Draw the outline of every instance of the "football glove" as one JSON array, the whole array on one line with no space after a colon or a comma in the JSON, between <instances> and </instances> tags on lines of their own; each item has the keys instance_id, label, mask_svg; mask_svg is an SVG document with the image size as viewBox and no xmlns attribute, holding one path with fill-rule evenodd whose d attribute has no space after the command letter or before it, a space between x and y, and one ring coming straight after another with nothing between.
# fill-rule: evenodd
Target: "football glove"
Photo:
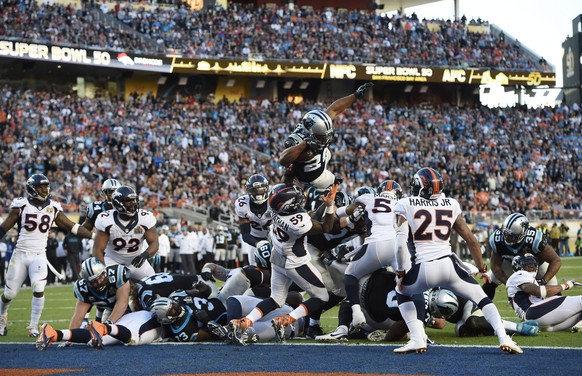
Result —
<instances>
[{"instance_id":1,"label":"football glove","mask_svg":"<svg viewBox=\"0 0 582 376\"><path fill-rule=\"evenodd\" d=\"M207 271L203 271L201 274L202 279L206 281L209 281L216 282L216 281L213 276L211 272Z\"/></svg>"},{"instance_id":2,"label":"football glove","mask_svg":"<svg viewBox=\"0 0 582 376\"><path fill-rule=\"evenodd\" d=\"M135 267L136 268L140 268L149 257L149 254L146 250L139 255L134 258L131 262L131 265Z\"/></svg>"},{"instance_id":3,"label":"football glove","mask_svg":"<svg viewBox=\"0 0 582 376\"><path fill-rule=\"evenodd\" d=\"M311 136L309 136L304 139L309 147L314 148L312 149L318 150L322 148L323 146L320 142L320 141L316 139Z\"/></svg>"},{"instance_id":4,"label":"football glove","mask_svg":"<svg viewBox=\"0 0 582 376\"><path fill-rule=\"evenodd\" d=\"M370 82L362 85L358 88L354 94L354 95L358 100L362 98L364 96L367 89L372 87L374 84Z\"/></svg>"}]
</instances>

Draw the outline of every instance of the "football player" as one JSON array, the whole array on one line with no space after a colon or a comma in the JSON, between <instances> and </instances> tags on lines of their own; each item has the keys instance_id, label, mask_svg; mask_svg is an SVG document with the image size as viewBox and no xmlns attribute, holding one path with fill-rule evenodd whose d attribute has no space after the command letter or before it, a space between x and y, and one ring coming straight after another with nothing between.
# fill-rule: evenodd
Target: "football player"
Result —
<instances>
[{"instance_id":1,"label":"football player","mask_svg":"<svg viewBox=\"0 0 582 376\"><path fill-rule=\"evenodd\" d=\"M568 281L560 285L541 285L536 278L538 274L538 262L535 256L529 252L521 256L516 256L513 261L515 272L507 279L506 284L508 299L517 316L523 320L536 320L539 324L542 331L558 331L571 328L571 332L582 332L582 296L560 296L560 292L568 290L575 286L582 286L580 282Z\"/></svg>"},{"instance_id":2,"label":"football player","mask_svg":"<svg viewBox=\"0 0 582 376\"><path fill-rule=\"evenodd\" d=\"M465 240L479 271L480 277L490 280L486 273L486 264L483 263L480 244L476 239L462 217L460 205L454 198L446 197L443 192L443 179L437 171L431 168L422 168L414 174L411 184L411 197L403 198L396 203L394 210L397 220L397 264L396 273L400 281L396 288L399 309L406 323L410 333L410 341L405 345L394 350L395 353L404 354L412 352L426 352L426 336L423 323L418 318L418 313L424 309L414 300L414 296L434 287L442 287L452 291L456 294L476 302L487 320L492 326L498 338L501 350L510 353L523 353L522 349L507 335L497 308L484 292L478 283L451 250L450 237L453 229ZM409 227L410 229L414 260L410 270L405 270L411 258L407 244Z\"/></svg>"},{"instance_id":3,"label":"football player","mask_svg":"<svg viewBox=\"0 0 582 376\"><path fill-rule=\"evenodd\" d=\"M46 253L49 231L54 222L61 228L83 238L92 238L92 232L71 221L63 212L61 204L51 199L50 182L46 176L41 174L32 174L26 182L27 197L21 197L13 200L7 217L0 226L0 241L8 231L18 223L18 232L17 239L6 277L6 285L0 300L0 336L6 336L8 329L7 312L12 301L17 295L28 275L30 280L33 292L30 323L27 328L30 337L39 335L38 323L44 307L44 290L47 282L48 264Z\"/></svg>"},{"instance_id":4,"label":"football player","mask_svg":"<svg viewBox=\"0 0 582 376\"><path fill-rule=\"evenodd\" d=\"M557 286L558 282L555 276L561 267L561 260L555 249L548 244L548 240L542 232L529 224L527 217L519 213L513 213L506 218L501 229L496 230L490 235L489 242L492 251L490 264L491 268L490 275L493 282L484 284L483 288L489 297L493 299L496 289L499 284L505 284L509 276L513 273L512 264L513 258L518 255L523 255L527 252L535 256L540 266L536 278L541 285L546 285Z\"/></svg>"},{"instance_id":5,"label":"football player","mask_svg":"<svg viewBox=\"0 0 582 376\"><path fill-rule=\"evenodd\" d=\"M366 323L360 304L359 291L359 280L365 276L383 267L390 266L395 270L397 266L395 258L396 244L396 233L394 228L395 218L393 209L395 204L402 195L402 190L399 184L392 180L383 181L378 189L379 194L365 193L358 196L351 205L339 208L337 213L339 217L346 217L363 208L366 212L371 225L370 233L349 263L345 275L345 287L349 304L351 305L353 321L350 329L355 332L359 331ZM411 265L405 263L404 268L408 269Z\"/></svg>"},{"instance_id":6,"label":"football player","mask_svg":"<svg viewBox=\"0 0 582 376\"><path fill-rule=\"evenodd\" d=\"M108 179L103 182L101 190L102 195L104 199L103 201L95 201L89 204L84 222L81 225L89 230L93 230L97 216L103 212L113 209L113 206L111 202L111 196L116 189L122 185L118 180L114 179Z\"/></svg>"},{"instance_id":7,"label":"football player","mask_svg":"<svg viewBox=\"0 0 582 376\"><path fill-rule=\"evenodd\" d=\"M359 99L363 98L367 90L372 87L373 83L367 83L362 85L352 94L334 101L325 111L319 110L313 110L306 113L294 131L285 142L286 149L280 154L279 163L292 171L299 182L306 185L312 185L321 190L329 188L336 180L335 175L326 168L331 158L331 153L328 147L332 142L334 134L333 119Z\"/></svg>"},{"instance_id":8,"label":"football player","mask_svg":"<svg viewBox=\"0 0 582 376\"><path fill-rule=\"evenodd\" d=\"M114 324L109 322L103 323L92 320L86 328L77 328L66 330L56 330L48 323L43 324L41 328L41 333L37 339L36 344L36 348L40 351L45 350L50 344L61 341L67 341L65 347L73 343L89 343L95 348L102 349L107 345L119 344L136 345L141 345L151 343L162 338L162 330L161 326L152 316L150 312L144 311L127 313Z\"/></svg>"},{"instance_id":9,"label":"football player","mask_svg":"<svg viewBox=\"0 0 582 376\"><path fill-rule=\"evenodd\" d=\"M320 309L328 300L328 294L318 271L310 262L311 257L306 249L306 236L317 233L329 232L333 226L335 209L334 201L338 186L334 184L330 193L325 201L326 207L323 224L313 219L304 211L304 194L293 185L283 184L277 184L271 191L269 197L269 205L273 211L272 216L273 223L269 234L273 247L271 258L271 297L262 301L247 315L243 318L231 321L233 336L239 335L256 321L270 312L282 306L285 302L289 288L293 282L310 295L309 299L285 316L277 317L272 320L279 342L284 339L285 328L293 323L299 318L306 316L310 311Z\"/></svg>"},{"instance_id":10,"label":"football player","mask_svg":"<svg viewBox=\"0 0 582 376\"><path fill-rule=\"evenodd\" d=\"M235 202L235 211L239 219L239 229L242 239L241 246L243 255L247 255L249 264L254 266L254 257L253 256L256 245L259 241L266 240L271 222L271 211L267 203L269 188L269 182L263 175L255 174L248 179L245 185L246 194L237 198Z\"/></svg>"},{"instance_id":11,"label":"football player","mask_svg":"<svg viewBox=\"0 0 582 376\"><path fill-rule=\"evenodd\" d=\"M156 219L152 212L140 209L137 194L133 188L126 186L121 186L115 190L111 197L113 208L98 215L95 225L97 231L93 248L93 255L108 266L119 264L129 267L132 279L142 279L155 273L150 263L146 261L158 252L158 233L156 227ZM143 240L147 241L148 246L146 250L140 253Z\"/></svg>"},{"instance_id":12,"label":"football player","mask_svg":"<svg viewBox=\"0 0 582 376\"><path fill-rule=\"evenodd\" d=\"M228 269L213 263L206 263L202 269L201 276L204 280L215 282L217 279L225 282L219 292L217 297L225 304L228 298L234 295L250 294L267 298L270 294L270 289L271 265L269 260L271 255L271 245L267 240L262 240L257 243L254 253L255 264L233 269ZM252 292L247 291L252 288Z\"/></svg>"},{"instance_id":13,"label":"football player","mask_svg":"<svg viewBox=\"0 0 582 376\"><path fill-rule=\"evenodd\" d=\"M216 231L214 235L214 251L215 259L220 266L226 267L227 254L228 248L228 243L226 233L226 228L222 225L218 225Z\"/></svg>"}]
</instances>

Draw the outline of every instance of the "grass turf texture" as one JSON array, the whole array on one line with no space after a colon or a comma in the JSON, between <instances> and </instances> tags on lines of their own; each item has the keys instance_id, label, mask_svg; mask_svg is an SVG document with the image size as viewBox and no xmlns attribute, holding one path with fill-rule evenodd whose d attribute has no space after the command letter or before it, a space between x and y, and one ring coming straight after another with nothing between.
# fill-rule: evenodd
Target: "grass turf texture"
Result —
<instances>
[{"instance_id":1,"label":"grass turf texture","mask_svg":"<svg viewBox=\"0 0 582 376\"><path fill-rule=\"evenodd\" d=\"M59 286L48 286L45 291L45 305L40 323L48 322L57 329L66 329L75 307L76 301L72 289L72 284ZM30 319L30 311L32 292L30 288L23 288L10 306L8 314L8 335L0 337L0 343L11 342L23 342L34 343L35 339L29 337L26 328ZM549 333L541 332L535 337L514 336L520 346L578 347L582 349L582 333L572 333L567 331ZM453 324L448 323L443 330L427 329L427 333L430 338L443 345L497 345L497 340L493 337L460 338L455 336ZM558 274L558 280L561 284L565 280L582 280L582 257L562 258L562 267ZM497 290L494 302L498 308L502 317L507 320L518 321L507 300L504 287L500 286ZM323 314L322 319L322 327L325 332L333 331L337 324L337 307ZM582 295L582 287L576 287L564 292L564 295ZM351 344L368 341L349 340ZM310 341L296 340L304 342L312 342Z\"/></svg>"}]
</instances>

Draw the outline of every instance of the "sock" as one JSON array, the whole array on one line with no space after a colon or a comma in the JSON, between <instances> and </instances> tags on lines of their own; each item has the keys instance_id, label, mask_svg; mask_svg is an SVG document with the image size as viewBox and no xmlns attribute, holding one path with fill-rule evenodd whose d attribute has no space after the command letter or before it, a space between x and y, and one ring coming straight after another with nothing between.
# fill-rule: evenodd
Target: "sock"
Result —
<instances>
[{"instance_id":1,"label":"sock","mask_svg":"<svg viewBox=\"0 0 582 376\"><path fill-rule=\"evenodd\" d=\"M485 305L482 309L483 314L486 319L493 328L496 336L497 336L501 344L504 342L507 336L502 320L498 311L496 307L493 303L488 303L490 304Z\"/></svg>"},{"instance_id":2,"label":"sock","mask_svg":"<svg viewBox=\"0 0 582 376\"><path fill-rule=\"evenodd\" d=\"M509 321L503 320L502 319L503 325L506 331L513 331L513 332L517 331L517 323Z\"/></svg>"},{"instance_id":3,"label":"sock","mask_svg":"<svg viewBox=\"0 0 582 376\"><path fill-rule=\"evenodd\" d=\"M3 295L1 299L0 297L0 316L6 316L10 303L11 305L12 300L6 301L4 301L4 297Z\"/></svg>"},{"instance_id":4,"label":"sock","mask_svg":"<svg viewBox=\"0 0 582 376\"><path fill-rule=\"evenodd\" d=\"M32 299L31 319L30 324L33 325L38 326L39 321L43 310L45 301L45 297L44 296L40 298L33 296Z\"/></svg>"}]
</instances>

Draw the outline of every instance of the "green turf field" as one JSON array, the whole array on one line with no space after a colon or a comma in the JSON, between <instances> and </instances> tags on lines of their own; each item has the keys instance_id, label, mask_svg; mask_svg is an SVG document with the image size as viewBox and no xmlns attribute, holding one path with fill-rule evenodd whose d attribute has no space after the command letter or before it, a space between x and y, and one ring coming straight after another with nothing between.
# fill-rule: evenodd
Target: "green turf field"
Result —
<instances>
[{"instance_id":1,"label":"green turf field","mask_svg":"<svg viewBox=\"0 0 582 376\"><path fill-rule=\"evenodd\" d=\"M72 285L63 285L61 286L49 286L46 290L46 300L41 322L49 322L57 329L66 329L73 313L76 301L72 289ZM34 339L28 337L26 328L30 318L30 309L32 292L30 288L23 288L11 305L8 313L9 331L8 335L0 338L0 342L34 342ZM535 337L514 336L518 343L523 346L543 346L582 347L582 333L571 333L567 331L550 333L541 333ZM464 345L477 344L491 345L498 343L493 337L463 338L455 337L453 324L448 324L443 330L427 329L427 333L430 338L441 344L460 344ZM558 275L560 282L571 279L577 279L582 281L582 257L562 258L562 267ZM517 321L517 318L507 302L505 291L501 286L497 291L495 302L503 318L508 320ZM335 329L337 322L337 308L325 313L322 317L322 326L325 332ZM582 295L582 287L577 287L565 292L565 295Z\"/></svg>"}]
</instances>

